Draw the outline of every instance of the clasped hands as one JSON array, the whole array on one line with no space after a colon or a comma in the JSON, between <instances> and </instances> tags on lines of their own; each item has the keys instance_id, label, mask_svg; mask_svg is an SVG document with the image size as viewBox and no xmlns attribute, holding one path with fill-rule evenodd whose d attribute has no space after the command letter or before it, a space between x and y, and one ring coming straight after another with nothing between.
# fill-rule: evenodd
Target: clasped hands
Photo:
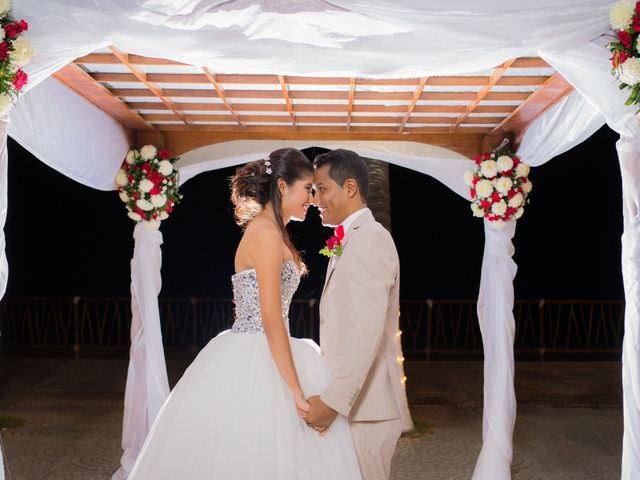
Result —
<instances>
[{"instance_id":1,"label":"clasped hands","mask_svg":"<svg viewBox=\"0 0 640 480\"><path fill-rule=\"evenodd\" d=\"M304 397L296 398L296 406L298 413L308 426L314 429L324 436L337 416L337 412L323 402L318 395L312 396L305 400Z\"/></svg>"}]
</instances>

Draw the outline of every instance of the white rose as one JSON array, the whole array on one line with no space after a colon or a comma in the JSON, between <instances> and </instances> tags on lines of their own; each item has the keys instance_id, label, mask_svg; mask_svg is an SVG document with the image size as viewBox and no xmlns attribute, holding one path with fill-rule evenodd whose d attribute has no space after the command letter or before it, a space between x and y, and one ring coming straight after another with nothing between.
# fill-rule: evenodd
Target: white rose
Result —
<instances>
[{"instance_id":1,"label":"white rose","mask_svg":"<svg viewBox=\"0 0 640 480\"><path fill-rule=\"evenodd\" d=\"M136 151L134 150L130 150L126 155L125 159L128 164L132 164L133 163L135 159Z\"/></svg>"},{"instance_id":2,"label":"white rose","mask_svg":"<svg viewBox=\"0 0 640 480\"><path fill-rule=\"evenodd\" d=\"M492 195L494 189L491 181L487 180L480 180L476 185L476 196L479 198L486 198Z\"/></svg>"},{"instance_id":3,"label":"white rose","mask_svg":"<svg viewBox=\"0 0 640 480\"><path fill-rule=\"evenodd\" d=\"M151 202L153 206L158 208L163 206L166 202L166 197L163 195L152 195L151 198Z\"/></svg>"},{"instance_id":4,"label":"white rose","mask_svg":"<svg viewBox=\"0 0 640 480\"><path fill-rule=\"evenodd\" d=\"M530 169L529 165L524 163L520 163L516 168L515 172L517 177L526 177L530 174Z\"/></svg>"},{"instance_id":5,"label":"white rose","mask_svg":"<svg viewBox=\"0 0 640 480\"><path fill-rule=\"evenodd\" d=\"M492 178L496 176L498 171L497 164L495 160L485 160L480 164L482 175L488 178Z\"/></svg>"},{"instance_id":6,"label":"white rose","mask_svg":"<svg viewBox=\"0 0 640 480\"><path fill-rule=\"evenodd\" d=\"M631 24L634 12L636 1L634 0L622 0L614 4L610 12L610 23L614 30L626 30Z\"/></svg>"},{"instance_id":7,"label":"white rose","mask_svg":"<svg viewBox=\"0 0 640 480\"><path fill-rule=\"evenodd\" d=\"M145 211L149 211L154 209L154 208L153 204L145 199L140 199L136 201L136 206Z\"/></svg>"},{"instance_id":8,"label":"white rose","mask_svg":"<svg viewBox=\"0 0 640 480\"><path fill-rule=\"evenodd\" d=\"M169 216L168 212L162 211L159 216L160 220L164 220L168 218Z\"/></svg>"},{"instance_id":9,"label":"white rose","mask_svg":"<svg viewBox=\"0 0 640 480\"><path fill-rule=\"evenodd\" d=\"M132 212L128 212L128 217L137 222L138 222L142 220L142 218L138 213Z\"/></svg>"},{"instance_id":10,"label":"white rose","mask_svg":"<svg viewBox=\"0 0 640 480\"><path fill-rule=\"evenodd\" d=\"M471 202L471 209L475 217L479 217L480 218L484 217L484 210L477 203L473 202L472 204Z\"/></svg>"},{"instance_id":11,"label":"white rose","mask_svg":"<svg viewBox=\"0 0 640 480\"><path fill-rule=\"evenodd\" d=\"M0 0L0 15L4 16L5 15L11 10L12 6L10 0ZM1 29L0 30L4 31L5 30Z\"/></svg>"},{"instance_id":12,"label":"white rose","mask_svg":"<svg viewBox=\"0 0 640 480\"><path fill-rule=\"evenodd\" d=\"M495 203L491 206L491 210L494 215L502 216L506 213L507 205L503 200L500 201Z\"/></svg>"},{"instance_id":13,"label":"white rose","mask_svg":"<svg viewBox=\"0 0 640 480\"><path fill-rule=\"evenodd\" d=\"M4 29L0 28L0 41L4 41L5 37L5 33ZM1 13L0 11L0 15L3 15L2 11ZM1 0L0 1L0 3L2 3Z\"/></svg>"},{"instance_id":14,"label":"white rose","mask_svg":"<svg viewBox=\"0 0 640 480\"><path fill-rule=\"evenodd\" d=\"M173 169L173 166L170 161L166 160L161 160L163 161L159 162L158 170L162 175L167 176L172 173Z\"/></svg>"},{"instance_id":15,"label":"white rose","mask_svg":"<svg viewBox=\"0 0 640 480\"><path fill-rule=\"evenodd\" d=\"M524 196L520 193L518 193L510 199L508 203L508 206L513 208L517 208L521 206L522 205L524 201Z\"/></svg>"},{"instance_id":16,"label":"white rose","mask_svg":"<svg viewBox=\"0 0 640 480\"><path fill-rule=\"evenodd\" d=\"M507 177L500 177L496 182L495 187L498 192L502 195L507 195L507 194L511 189L513 185L513 183L511 179Z\"/></svg>"},{"instance_id":17,"label":"white rose","mask_svg":"<svg viewBox=\"0 0 640 480\"><path fill-rule=\"evenodd\" d=\"M521 183L521 187L523 191L523 192L527 194L531 192L532 188L532 184L531 181L527 181L526 183Z\"/></svg>"},{"instance_id":18,"label":"white rose","mask_svg":"<svg viewBox=\"0 0 640 480\"><path fill-rule=\"evenodd\" d=\"M156 219L152 220L146 221L143 222L145 228L152 230L156 230L159 229L160 225L160 220Z\"/></svg>"},{"instance_id":19,"label":"white rose","mask_svg":"<svg viewBox=\"0 0 640 480\"><path fill-rule=\"evenodd\" d=\"M28 62L32 55L33 51L30 40L26 37L20 36L13 41L13 50L9 54L12 64L18 67L22 67Z\"/></svg>"},{"instance_id":20,"label":"white rose","mask_svg":"<svg viewBox=\"0 0 640 480\"><path fill-rule=\"evenodd\" d=\"M640 82L640 58L632 57L623 62L619 70L619 75L620 81L628 85L634 85Z\"/></svg>"},{"instance_id":21,"label":"white rose","mask_svg":"<svg viewBox=\"0 0 640 480\"><path fill-rule=\"evenodd\" d=\"M120 193L119 191L119 196L122 201L126 203L130 200L130 199L126 192L125 191L121 191Z\"/></svg>"},{"instance_id":22,"label":"white rose","mask_svg":"<svg viewBox=\"0 0 640 480\"><path fill-rule=\"evenodd\" d=\"M125 186L128 182L128 178L126 173L123 169L119 169L117 173L116 178L115 180L117 185L121 187Z\"/></svg>"},{"instance_id":23,"label":"white rose","mask_svg":"<svg viewBox=\"0 0 640 480\"><path fill-rule=\"evenodd\" d=\"M13 101L11 97L9 95L2 93L0 93L0 115L3 115L9 112L9 111L13 105Z\"/></svg>"},{"instance_id":24,"label":"white rose","mask_svg":"<svg viewBox=\"0 0 640 480\"><path fill-rule=\"evenodd\" d=\"M464 181L467 186L472 187L473 187L474 170L469 170L464 172Z\"/></svg>"},{"instance_id":25,"label":"white rose","mask_svg":"<svg viewBox=\"0 0 640 480\"><path fill-rule=\"evenodd\" d=\"M155 146L151 145L146 145L140 150L140 154L142 158L146 160L150 160L154 158L157 154L157 150Z\"/></svg>"},{"instance_id":26,"label":"white rose","mask_svg":"<svg viewBox=\"0 0 640 480\"><path fill-rule=\"evenodd\" d=\"M523 216L524 211L524 207L523 209L522 207L518 209L514 215L516 219L518 219Z\"/></svg>"},{"instance_id":27,"label":"white rose","mask_svg":"<svg viewBox=\"0 0 640 480\"><path fill-rule=\"evenodd\" d=\"M146 179L141 180L139 184L138 189L142 192L148 192L152 189L154 188L154 183L149 180L145 178Z\"/></svg>"},{"instance_id":28,"label":"white rose","mask_svg":"<svg viewBox=\"0 0 640 480\"><path fill-rule=\"evenodd\" d=\"M513 166L513 162L512 158L506 155L501 155L497 160L497 165L498 169L502 172L510 170Z\"/></svg>"}]
</instances>

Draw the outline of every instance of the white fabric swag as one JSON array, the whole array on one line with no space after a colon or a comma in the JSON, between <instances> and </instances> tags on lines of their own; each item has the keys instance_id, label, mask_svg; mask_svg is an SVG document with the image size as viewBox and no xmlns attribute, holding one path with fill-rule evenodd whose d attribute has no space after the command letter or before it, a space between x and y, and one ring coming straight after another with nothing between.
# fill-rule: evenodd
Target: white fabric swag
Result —
<instances>
[{"instance_id":1,"label":"white fabric swag","mask_svg":"<svg viewBox=\"0 0 640 480\"><path fill-rule=\"evenodd\" d=\"M460 74L484 71L515 57L540 55L574 86L576 90L539 118L525 133L518 153L526 163L539 166L590 136L605 121L623 137L617 145L623 179L625 230L623 236L623 272L627 302L623 362L624 414L623 480L636 479L640 470L640 297L638 239L640 234L639 125L633 107L625 107L626 92L620 92L610 73L609 53L605 46L611 0L541 0L520 5L509 0L492 0L480 3L471 0L397 1L385 0L339 1L264 2L197 0L94 0L89 6L83 0L21 0L14 3L14 15L28 19L36 56L27 67L30 91L13 111L10 134L44 162L84 184L103 189L114 189L113 179L126 151L126 138L115 121L70 92L61 93L57 84L46 79L55 71L76 58L112 44L129 53L169 59L210 68L213 72L387 78ZM513 278L516 268L512 257L515 225L511 224L503 231L485 229L486 241L478 306L485 350L485 392L483 422L483 447L473 476L474 480L509 480L515 407L513 399ZM288 146L339 146L431 175L467 199L468 192L461 175L473 162L445 150L409 142L245 142L211 145L185 153L179 163L183 182L201 172L260 158L273 149ZM127 386L127 410L146 394L146 406L160 404L166 395L161 378L166 376L152 285L159 280L159 241L145 261L132 263L132 291L144 291L149 307L140 310L141 337L132 329L133 338L144 338L144 358L135 359L133 340L131 370L147 388L139 392ZM129 422L123 441L125 448L144 437L154 414L155 406ZM0 191L0 213L6 212L6 188ZM6 186L6 161L0 170L0 187ZM0 281L6 281L7 267L5 262L0 263ZM126 451L121 476L131 462ZM544 195L544 188L536 184L536 195ZM146 328L157 330L147 337ZM149 382L153 371L160 376ZM1 150L6 154L6 135ZM5 238L0 232L0 248Z\"/></svg>"}]
</instances>

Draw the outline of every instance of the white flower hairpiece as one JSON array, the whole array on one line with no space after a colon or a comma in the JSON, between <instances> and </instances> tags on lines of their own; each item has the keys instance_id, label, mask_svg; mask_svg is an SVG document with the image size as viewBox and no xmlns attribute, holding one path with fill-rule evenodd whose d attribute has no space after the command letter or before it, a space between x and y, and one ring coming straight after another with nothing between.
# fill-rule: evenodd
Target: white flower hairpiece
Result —
<instances>
[{"instance_id":1,"label":"white flower hairpiece","mask_svg":"<svg viewBox=\"0 0 640 480\"><path fill-rule=\"evenodd\" d=\"M271 175L272 174L271 163L269 159L264 159L264 161L266 168L266 173L267 175Z\"/></svg>"}]
</instances>

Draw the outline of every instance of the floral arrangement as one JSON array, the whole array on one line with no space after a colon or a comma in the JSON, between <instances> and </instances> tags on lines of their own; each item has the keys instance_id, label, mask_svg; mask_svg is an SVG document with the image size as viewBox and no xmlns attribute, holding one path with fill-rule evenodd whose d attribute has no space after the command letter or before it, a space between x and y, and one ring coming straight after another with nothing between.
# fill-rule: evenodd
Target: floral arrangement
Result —
<instances>
[{"instance_id":1,"label":"floral arrangement","mask_svg":"<svg viewBox=\"0 0 640 480\"><path fill-rule=\"evenodd\" d=\"M342 241L344 237L344 228L341 224L334 229L334 234L327 239L325 247L319 251L319 253L328 257L341 256L343 247L342 245Z\"/></svg>"},{"instance_id":2,"label":"floral arrangement","mask_svg":"<svg viewBox=\"0 0 640 480\"><path fill-rule=\"evenodd\" d=\"M520 158L503 146L475 158L476 168L465 172L464 177L465 183L470 187L471 207L474 216L487 219L494 228L503 228L506 221L520 218L524 212L524 206L532 189L532 184L528 179L530 167L521 161Z\"/></svg>"},{"instance_id":3,"label":"floral arrangement","mask_svg":"<svg viewBox=\"0 0 640 480\"><path fill-rule=\"evenodd\" d=\"M173 210L173 206L180 201L182 197L179 193L179 172L173 165L179 158L173 156L169 150L158 150L152 145L147 145L138 150L129 150L115 179L120 198L125 203L129 218L136 222L144 222L145 227L155 229L159 228L161 221L166 219Z\"/></svg>"},{"instance_id":4,"label":"floral arrangement","mask_svg":"<svg viewBox=\"0 0 640 480\"><path fill-rule=\"evenodd\" d=\"M626 102L627 105L640 104L640 58L638 38L640 30L640 3L633 0L621 0L614 4L610 12L610 23L615 32L617 40L607 45L613 54L611 59L612 63L612 75L616 76L621 83L619 87L621 90L629 88L631 92Z\"/></svg>"},{"instance_id":5,"label":"floral arrangement","mask_svg":"<svg viewBox=\"0 0 640 480\"><path fill-rule=\"evenodd\" d=\"M28 75L23 71L23 67L27 64L33 53L30 40L21 34L28 30L28 23L22 19L18 21L10 15L11 5L10 0L0 0L0 115L6 114L14 104L22 89L28 83Z\"/></svg>"}]
</instances>

